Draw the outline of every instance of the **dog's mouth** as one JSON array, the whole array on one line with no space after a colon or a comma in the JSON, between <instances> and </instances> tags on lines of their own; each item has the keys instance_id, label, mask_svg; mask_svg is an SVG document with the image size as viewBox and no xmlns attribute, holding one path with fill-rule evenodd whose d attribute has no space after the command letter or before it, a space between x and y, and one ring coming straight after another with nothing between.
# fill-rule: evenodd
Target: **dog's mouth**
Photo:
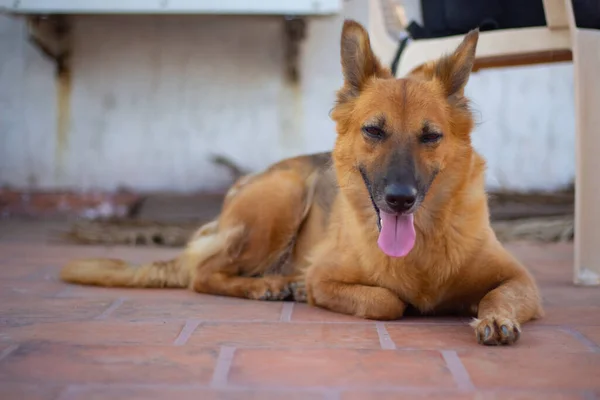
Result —
<instances>
[{"instance_id":1,"label":"dog's mouth","mask_svg":"<svg viewBox=\"0 0 600 400\"><path fill-rule=\"evenodd\" d=\"M377 242L380 249L387 255L391 257L404 257L411 251L414 246L416 238L416 233L414 225L414 212L416 206L407 213L399 214L385 211L377 205L373 195L372 186L366 174L362 168L358 168L362 177L370 197L371 202L377 216L377 224L379 232L379 237Z\"/></svg>"}]
</instances>

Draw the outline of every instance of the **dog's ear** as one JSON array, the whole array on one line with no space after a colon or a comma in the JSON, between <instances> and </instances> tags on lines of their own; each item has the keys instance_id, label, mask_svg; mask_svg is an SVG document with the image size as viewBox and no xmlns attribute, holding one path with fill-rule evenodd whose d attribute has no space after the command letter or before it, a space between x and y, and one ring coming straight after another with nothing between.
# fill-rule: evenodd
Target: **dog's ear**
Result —
<instances>
[{"instance_id":1,"label":"dog's ear","mask_svg":"<svg viewBox=\"0 0 600 400\"><path fill-rule=\"evenodd\" d=\"M362 25L355 21L346 19L344 22L341 39L341 61L344 79L344 91L346 96L357 96L360 92L369 78L376 76L383 77L391 77L389 70L383 67L372 51L368 33Z\"/></svg>"},{"instance_id":2,"label":"dog's ear","mask_svg":"<svg viewBox=\"0 0 600 400\"><path fill-rule=\"evenodd\" d=\"M434 63L432 70L433 78L439 81L442 85L448 97L458 95L462 95L463 90L467 83L472 70L475 59L476 50L479 34L479 29L474 29L465 36L462 42L453 53L445 56Z\"/></svg>"}]
</instances>

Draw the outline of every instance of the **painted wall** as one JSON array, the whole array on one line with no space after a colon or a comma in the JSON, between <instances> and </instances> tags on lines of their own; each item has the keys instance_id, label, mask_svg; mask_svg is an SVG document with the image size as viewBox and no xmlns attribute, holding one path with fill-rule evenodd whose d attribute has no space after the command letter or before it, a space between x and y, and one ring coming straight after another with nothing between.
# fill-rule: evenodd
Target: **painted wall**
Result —
<instances>
[{"instance_id":1,"label":"painted wall","mask_svg":"<svg viewBox=\"0 0 600 400\"><path fill-rule=\"evenodd\" d=\"M61 89L55 78L53 64L26 40L26 28L21 20L0 16L0 184L23 188L67 188L112 190L121 187L145 191L160 190L188 191L219 188L230 183L227 172L210 161L211 153L226 155L247 169L257 170L282 157L329 149L334 141L334 127L328 115L341 80L338 43L343 16L310 19L300 61L301 80L297 85L286 80L282 20L275 17L195 16L80 16L74 22L73 73L71 84ZM479 122L473 141L489 161L488 183L491 189L555 189L571 183L574 173L574 119L571 65L554 65L478 72L473 77L467 91L473 98ZM365 22L367 6L363 0L345 1L345 15Z\"/></svg>"}]
</instances>

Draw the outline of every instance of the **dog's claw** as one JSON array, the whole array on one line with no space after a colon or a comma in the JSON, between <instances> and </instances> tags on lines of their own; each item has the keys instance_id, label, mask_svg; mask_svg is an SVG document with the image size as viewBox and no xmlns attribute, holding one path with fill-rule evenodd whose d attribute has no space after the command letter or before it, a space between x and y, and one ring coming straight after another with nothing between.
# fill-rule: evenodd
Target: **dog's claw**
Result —
<instances>
[{"instance_id":1,"label":"dog's claw","mask_svg":"<svg viewBox=\"0 0 600 400\"><path fill-rule=\"evenodd\" d=\"M488 325L485 329L484 338L484 342L488 340L491 335L491 329Z\"/></svg>"},{"instance_id":2,"label":"dog's claw","mask_svg":"<svg viewBox=\"0 0 600 400\"><path fill-rule=\"evenodd\" d=\"M267 289L262 296L259 297L259 300L270 300L271 298L271 291Z\"/></svg>"},{"instance_id":3,"label":"dog's claw","mask_svg":"<svg viewBox=\"0 0 600 400\"><path fill-rule=\"evenodd\" d=\"M306 302L307 300L307 296L305 286L306 285L302 282L291 282L290 286L292 293L292 297L295 302Z\"/></svg>"},{"instance_id":4,"label":"dog's claw","mask_svg":"<svg viewBox=\"0 0 600 400\"><path fill-rule=\"evenodd\" d=\"M479 320L475 320L471 325L475 328L477 340L480 344L487 345L510 345L518 341L520 337L520 328L518 322L515 321L508 318L489 317Z\"/></svg>"},{"instance_id":5,"label":"dog's claw","mask_svg":"<svg viewBox=\"0 0 600 400\"><path fill-rule=\"evenodd\" d=\"M255 299L265 301L280 301L285 300L293 296L293 290L290 286L292 285L287 285L280 289L266 289L260 296Z\"/></svg>"}]
</instances>

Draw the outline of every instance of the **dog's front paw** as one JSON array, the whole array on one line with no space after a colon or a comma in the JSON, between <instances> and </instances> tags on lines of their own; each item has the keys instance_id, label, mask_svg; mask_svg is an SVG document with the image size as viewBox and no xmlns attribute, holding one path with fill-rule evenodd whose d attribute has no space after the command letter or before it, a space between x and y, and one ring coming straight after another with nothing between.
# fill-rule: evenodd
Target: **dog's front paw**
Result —
<instances>
[{"instance_id":1,"label":"dog's front paw","mask_svg":"<svg viewBox=\"0 0 600 400\"><path fill-rule=\"evenodd\" d=\"M521 329L518 322L509 318L492 316L479 319L474 319L471 325L475 330L476 336L479 343L485 345L509 345L517 342L521 334Z\"/></svg>"}]
</instances>

